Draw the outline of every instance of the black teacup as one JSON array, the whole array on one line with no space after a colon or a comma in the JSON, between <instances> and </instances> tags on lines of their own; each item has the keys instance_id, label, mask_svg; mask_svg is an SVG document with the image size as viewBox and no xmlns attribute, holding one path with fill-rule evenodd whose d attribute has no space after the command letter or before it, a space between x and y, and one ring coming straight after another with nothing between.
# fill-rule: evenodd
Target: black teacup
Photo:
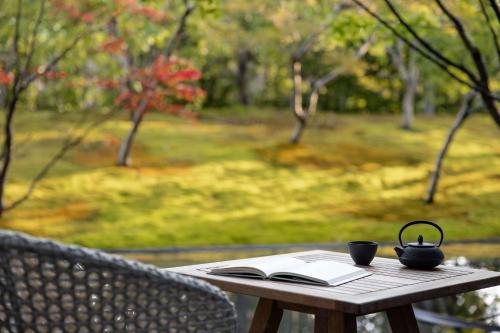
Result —
<instances>
[{"instance_id":1,"label":"black teacup","mask_svg":"<svg viewBox=\"0 0 500 333\"><path fill-rule=\"evenodd\" d=\"M378 243L370 241L352 241L348 243L348 247L350 255L354 262L358 265L369 265L374 258L378 247Z\"/></svg>"}]
</instances>

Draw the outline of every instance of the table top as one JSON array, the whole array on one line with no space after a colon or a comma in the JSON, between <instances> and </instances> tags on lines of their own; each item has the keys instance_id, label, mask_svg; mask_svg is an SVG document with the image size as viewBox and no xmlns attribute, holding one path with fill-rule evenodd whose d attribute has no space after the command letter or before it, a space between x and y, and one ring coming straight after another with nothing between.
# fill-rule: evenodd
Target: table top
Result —
<instances>
[{"instance_id":1,"label":"table top","mask_svg":"<svg viewBox=\"0 0 500 333\"><path fill-rule=\"evenodd\" d=\"M424 271L410 269L400 264L398 260L376 257L370 266L359 266L373 273L372 275L334 287L329 287L272 281L210 275L208 272L212 267L236 263L240 260L235 260L169 268L167 270L194 277L203 279L217 286L226 291L253 296L262 297L293 304L340 311L360 315L387 310L387 309L416 302L460 293L500 285L500 272L441 265L432 270ZM275 256L291 256L298 257L306 262L321 259L353 264L352 260L348 254L318 250L281 254Z\"/></svg>"}]
</instances>

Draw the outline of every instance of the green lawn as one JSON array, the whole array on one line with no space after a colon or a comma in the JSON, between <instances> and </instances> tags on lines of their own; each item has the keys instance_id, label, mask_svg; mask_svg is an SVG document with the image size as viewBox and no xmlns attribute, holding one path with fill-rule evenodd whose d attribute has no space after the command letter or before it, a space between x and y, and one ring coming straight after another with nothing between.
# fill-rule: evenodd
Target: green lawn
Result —
<instances>
[{"instance_id":1,"label":"green lawn","mask_svg":"<svg viewBox=\"0 0 500 333\"><path fill-rule=\"evenodd\" d=\"M294 147L286 144L293 127L293 117L286 111L241 109L203 111L201 121L195 124L167 116L151 114L143 124L133 149L133 168L119 168L114 166L119 141L130 126L125 118L109 122L89 137L84 144L66 157L39 186L31 199L17 209L7 213L0 222L4 227L95 247L109 248L307 242L334 242L354 239L395 240L402 223L414 219L433 219L444 227L447 239L470 239L500 237L500 157L499 132L487 116L474 116L459 133L446 162L435 205L427 205L422 202L433 162L452 117L417 118L415 132L405 132L398 128L399 117L362 115L320 115L306 133L302 144ZM20 114L16 122L16 140L21 143L12 166L8 194L10 199L21 193L35 172L57 148L71 117L41 112Z\"/></svg>"}]
</instances>

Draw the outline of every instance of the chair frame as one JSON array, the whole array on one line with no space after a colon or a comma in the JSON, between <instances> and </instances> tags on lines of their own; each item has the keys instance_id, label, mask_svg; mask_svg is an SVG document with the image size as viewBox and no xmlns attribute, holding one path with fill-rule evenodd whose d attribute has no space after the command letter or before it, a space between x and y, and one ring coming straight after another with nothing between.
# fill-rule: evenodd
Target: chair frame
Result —
<instances>
[{"instance_id":1,"label":"chair frame","mask_svg":"<svg viewBox=\"0 0 500 333\"><path fill-rule=\"evenodd\" d=\"M234 306L220 289L204 281L165 271L153 266L107 254L101 251L70 245L63 245L50 240L42 239L15 232L0 231L0 333L15 332L121 332L236 332L236 317ZM66 299L75 300L71 310L64 310L60 303ZM127 309L115 306L128 303ZM42 302L43 307L36 307L37 300ZM128 316L129 307L133 309L132 316ZM88 317L83 316L82 310L88 311ZM92 308L92 304L98 304L97 308ZM86 296L77 301L82 294ZM112 307L114 313L108 313Z\"/></svg>"}]
</instances>

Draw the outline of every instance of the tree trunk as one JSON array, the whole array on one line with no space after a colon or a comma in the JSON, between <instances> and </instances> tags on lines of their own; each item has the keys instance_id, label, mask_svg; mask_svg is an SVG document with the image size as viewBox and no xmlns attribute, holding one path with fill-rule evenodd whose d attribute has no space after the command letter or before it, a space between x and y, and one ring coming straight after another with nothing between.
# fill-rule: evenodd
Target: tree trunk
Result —
<instances>
[{"instance_id":1,"label":"tree trunk","mask_svg":"<svg viewBox=\"0 0 500 333\"><path fill-rule=\"evenodd\" d=\"M436 106L435 105L435 95L434 86L430 83L426 85L424 99L423 111L425 115L431 116L435 115Z\"/></svg>"},{"instance_id":2,"label":"tree trunk","mask_svg":"<svg viewBox=\"0 0 500 333\"><path fill-rule=\"evenodd\" d=\"M402 128L406 130L411 130L413 126L414 111L415 105L415 100L417 84L413 81L405 83L405 90L402 103Z\"/></svg>"},{"instance_id":3,"label":"tree trunk","mask_svg":"<svg viewBox=\"0 0 500 333\"><path fill-rule=\"evenodd\" d=\"M436 159L434 169L432 173L431 180L426 198L425 197L425 202L430 204L434 202L434 198L438 183L441 173L442 164L454 137L454 136L458 130L463 124L470 114L471 107L473 101L476 96L476 92L471 92L464 97L462 104L459 111L456 116L454 123L450 129L446 138L444 144L439 153Z\"/></svg>"},{"instance_id":4,"label":"tree trunk","mask_svg":"<svg viewBox=\"0 0 500 333\"><path fill-rule=\"evenodd\" d=\"M486 93L481 91L481 95L484 105L488 111L495 122L496 125L500 127L500 115L499 111L496 106L496 102L491 96L491 92L488 88Z\"/></svg>"},{"instance_id":5,"label":"tree trunk","mask_svg":"<svg viewBox=\"0 0 500 333\"><path fill-rule=\"evenodd\" d=\"M143 117L143 110L139 109L133 113L132 126L127 135L125 139L122 143L120 147L119 152L117 163L118 166L129 166L129 156L133 141L134 138L142 121Z\"/></svg>"},{"instance_id":6,"label":"tree trunk","mask_svg":"<svg viewBox=\"0 0 500 333\"><path fill-rule=\"evenodd\" d=\"M13 139L13 130L12 123L18 100L18 96L16 92L13 93L12 100L8 104L4 127L4 136L5 134L2 156L3 154L2 166L0 172L0 215L1 217L5 209L5 205L4 201L6 180L9 169L11 158Z\"/></svg>"},{"instance_id":7,"label":"tree trunk","mask_svg":"<svg viewBox=\"0 0 500 333\"><path fill-rule=\"evenodd\" d=\"M402 105L403 116L402 123L402 128L406 130L411 130L413 127L413 122L415 110L415 101L418 85L419 76L418 69L416 65L416 57L415 52L408 48L408 62L406 72L405 70L406 74L403 78L405 85L405 90Z\"/></svg>"},{"instance_id":8,"label":"tree trunk","mask_svg":"<svg viewBox=\"0 0 500 333\"><path fill-rule=\"evenodd\" d=\"M239 99L241 104L245 105L249 105L250 101L248 90L248 66L251 59L251 55L250 51L246 50L238 50L238 68L237 77L239 93Z\"/></svg>"},{"instance_id":9,"label":"tree trunk","mask_svg":"<svg viewBox=\"0 0 500 333\"><path fill-rule=\"evenodd\" d=\"M299 143L302 136L303 132L306 127L307 123L306 119L298 117L296 117L297 121L296 128L294 132L294 133L290 139L290 143L293 144L297 144Z\"/></svg>"},{"instance_id":10,"label":"tree trunk","mask_svg":"<svg viewBox=\"0 0 500 333\"><path fill-rule=\"evenodd\" d=\"M293 83L291 99L291 108L297 121L297 125L293 135L290 139L290 144L297 144L300 140L307 121L307 116L306 111L303 107L302 96L302 81L301 64L299 60L292 58L292 81Z\"/></svg>"}]
</instances>

